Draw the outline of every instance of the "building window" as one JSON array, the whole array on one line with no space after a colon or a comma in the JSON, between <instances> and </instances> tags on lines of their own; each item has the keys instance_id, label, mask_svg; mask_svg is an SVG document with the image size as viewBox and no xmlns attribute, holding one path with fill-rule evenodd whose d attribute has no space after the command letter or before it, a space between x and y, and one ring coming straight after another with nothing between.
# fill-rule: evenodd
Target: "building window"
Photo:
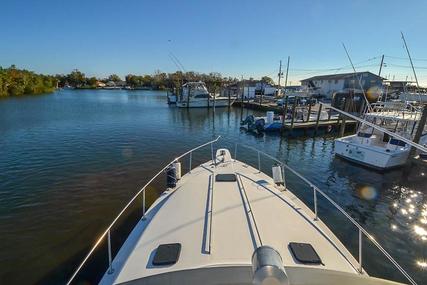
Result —
<instances>
[{"instance_id":1,"label":"building window","mask_svg":"<svg viewBox=\"0 0 427 285\"><path fill-rule=\"evenodd\" d=\"M328 83L331 83L332 81L333 80L328 80Z\"/></svg>"},{"instance_id":2,"label":"building window","mask_svg":"<svg viewBox=\"0 0 427 285\"><path fill-rule=\"evenodd\" d=\"M338 84L338 80L335 80L335 84Z\"/></svg>"}]
</instances>

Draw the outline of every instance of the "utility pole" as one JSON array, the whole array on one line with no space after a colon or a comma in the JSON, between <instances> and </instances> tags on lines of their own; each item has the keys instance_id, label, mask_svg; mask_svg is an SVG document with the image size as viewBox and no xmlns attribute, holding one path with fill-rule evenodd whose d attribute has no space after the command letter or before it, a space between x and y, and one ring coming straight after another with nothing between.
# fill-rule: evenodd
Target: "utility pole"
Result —
<instances>
[{"instance_id":1,"label":"utility pole","mask_svg":"<svg viewBox=\"0 0 427 285\"><path fill-rule=\"evenodd\" d=\"M281 78L283 75L282 70L281 72L282 66L282 60L280 60L279 68L278 79L278 92L277 96L279 97L281 94Z\"/></svg>"},{"instance_id":2,"label":"utility pole","mask_svg":"<svg viewBox=\"0 0 427 285\"><path fill-rule=\"evenodd\" d=\"M288 56L287 63L286 75L285 80L285 85L283 99L284 97L285 102L282 102L282 106L283 110L282 109L283 117L282 124L282 128L284 128L285 124L285 122L287 114L288 102L288 98L286 94L286 90L288 77L289 68L290 56ZM291 123L292 127L293 127L293 122ZM296 102L296 97L295 100Z\"/></svg>"},{"instance_id":3,"label":"utility pole","mask_svg":"<svg viewBox=\"0 0 427 285\"><path fill-rule=\"evenodd\" d=\"M378 76L381 76L381 73L383 65L384 58L384 54L383 53L381 60L379 71Z\"/></svg>"},{"instance_id":4,"label":"utility pole","mask_svg":"<svg viewBox=\"0 0 427 285\"><path fill-rule=\"evenodd\" d=\"M286 73L285 82L285 90L287 86L288 74L289 70L290 56L288 56L287 65Z\"/></svg>"}]
</instances>

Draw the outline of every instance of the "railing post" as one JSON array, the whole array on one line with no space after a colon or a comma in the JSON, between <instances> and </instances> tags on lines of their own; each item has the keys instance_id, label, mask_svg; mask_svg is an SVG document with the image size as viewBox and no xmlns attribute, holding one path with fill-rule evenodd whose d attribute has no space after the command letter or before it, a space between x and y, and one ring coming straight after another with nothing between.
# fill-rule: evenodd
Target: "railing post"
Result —
<instances>
[{"instance_id":1,"label":"railing post","mask_svg":"<svg viewBox=\"0 0 427 285\"><path fill-rule=\"evenodd\" d=\"M282 169L283 183L283 185L286 191L286 184L285 171L285 167L283 163L281 165Z\"/></svg>"},{"instance_id":2,"label":"railing post","mask_svg":"<svg viewBox=\"0 0 427 285\"><path fill-rule=\"evenodd\" d=\"M235 143L234 158L234 160L237 160L237 148L238 144L236 143Z\"/></svg>"},{"instance_id":3,"label":"railing post","mask_svg":"<svg viewBox=\"0 0 427 285\"><path fill-rule=\"evenodd\" d=\"M315 215L315 219L313 220L317 220L318 218L317 202L317 194L316 187L312 186L314 198L314 203Z\"/></svg>"},{"instance_id":4,"label":"railing post","mask_svg":"<svg viewBox=\"0 0 427 285\"><path fill-rule=\"evenodd\" d=\"M363 239L361 238L363 238L361 229L360 228L358 229L359 233L359 273L363 273L362 260L362 245Z\"/></svg>"},{"instance_id":5,"label":"railing post","mask_svg":"<svg viewBox=\"0 0 427 285\"><path fill-rule=\"evenodd\" d=\"M142 209L143 215L142 217L144 220L145 216L146 209L145 198L145 189L144 187L142 194L143 201L142 204Z\"/></svg>"},{"instance_id":6,"label":"railing post","mask_svg":"<svg viewBox=\"0 0 427 285\"><path fill-rule=\"evenodd\" d=\"M216 167L216 162L214 160L214 156L213 143L211 143L211 150L212 162Z\"/></svg>"},{"instance_id":7,"label":"railing post","mask_svg":"<svg viewBox=\"0 0 427 285\"><path fill-rule=\"evenodd\" d=\"M189 157L189 172L191 172L192 168L192 152L191 150Z\"/></svg>"},{"instance_id":8,"label":"railing post","mask_svg":"<svg viewBox=\"0 0 427 285\"><path fill-rule=\"evenodd\" d=\"M260 167L261 169L260 160L260 153L258 150L258 168L259 172L261 172Z\"/></svg>"},{"instance_id":9,"label":"railing post","mask_svg":"<svg viewBox=\"0 0 427 285\"><path fill-rule=\"evenodd\" d=\"M109 265L108 274L112 274L114 271L114 270L112 266L112 260L111 243L111 239L110 230L108 230L108 236L107 234L108 242L108 253Z\"/></svg>"}]
</instances>

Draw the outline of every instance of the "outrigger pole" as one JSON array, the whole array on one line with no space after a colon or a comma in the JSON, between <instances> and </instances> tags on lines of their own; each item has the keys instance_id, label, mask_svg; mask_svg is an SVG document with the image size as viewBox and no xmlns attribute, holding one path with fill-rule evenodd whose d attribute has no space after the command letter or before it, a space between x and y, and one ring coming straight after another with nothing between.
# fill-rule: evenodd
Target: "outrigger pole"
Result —
<instances>
[{"instance_id":1,"label":"outrigger pole","mask_svg":"<svg viewBox=\"0 0 427 285\"><path fill-rule=\"evenodd\" d=\"M356 78L358 79L359 86L361 89L363 93L364 98L367 105L368 111L372 111L372 109L369 102L367 98L359 76L357 76L357 73L352 61L348 52L343 42L342 44L344 49L352 67Z\"/></svg>"}]
</instances>

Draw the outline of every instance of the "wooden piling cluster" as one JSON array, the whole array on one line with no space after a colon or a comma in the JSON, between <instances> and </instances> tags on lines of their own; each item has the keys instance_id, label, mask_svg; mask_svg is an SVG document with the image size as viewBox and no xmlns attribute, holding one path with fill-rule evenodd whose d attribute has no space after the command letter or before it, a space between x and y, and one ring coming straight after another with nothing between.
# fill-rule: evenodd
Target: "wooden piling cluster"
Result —
<instances>
[{"instance_id":1,"label":"wooden piling cluster","mask_svg":"<svg viewBox=\"0 0 427 285\"><path fill-rule=\"evenodd\" d=\"M315 135L319 133L319 129L335 129L339 131L340 136L342 136L347 128L350 127L355 128L357 121L347 118L340 117L336 118L331 118L331 110L328 110L328 118L321 120L322 104L313 105L309 104L303 107L308 109L307 117L300 121L295 121L297 110L301 106L298 106L296 100L289 106L288 96L285 96L284 101L284 105L280 107L272 104L261 104L258 102L247 102L242 99L241 101L236 101L234 104L240 107L262 111L273 111L277 114L282 114L284 119L282 122L282 132L289 133L303 131L304 133L314 131ZM293 114L290 122L285 120L288 110L289 108ZM312 111L317 113L315 120L310 120L310 115Z\"/></svg>"}]
</instances>

